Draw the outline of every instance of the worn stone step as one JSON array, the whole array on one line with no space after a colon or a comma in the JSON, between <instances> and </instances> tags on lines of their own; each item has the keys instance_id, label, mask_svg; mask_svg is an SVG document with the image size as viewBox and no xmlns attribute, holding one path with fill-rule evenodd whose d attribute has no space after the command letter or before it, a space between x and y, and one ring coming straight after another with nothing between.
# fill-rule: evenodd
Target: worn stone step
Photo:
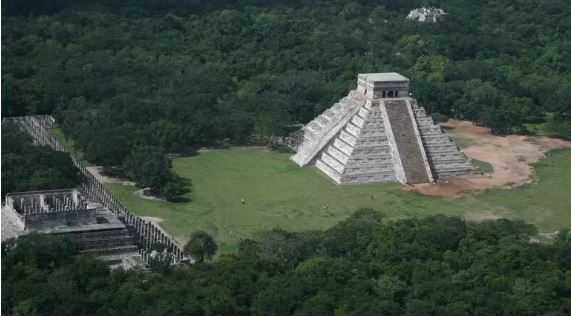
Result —
<instances>
[{"instance_id":1,"label":"worn stone step","mask_svg":"<svg viewBox=\"0 0 571 316\"><path fill-rule=\"evenodd\" d=\"M344 164L337 160L326 152L321 153L320 161L321 161L326 164L331 168L335 170L339 173L342 174L345 168Z\"/></svg>"},{"instance_id":2,"label":"worn stone step","mask_svg":"<svg viewBox=\"0 0 571 316\"><path fill-rule=\"evenodd\" d=\"M351 165L360 166L383 165L393 165L392 155L390 153L386 154L381 154L373 156L368 156L358 157L352 156L348 161L346 165L348 166Z\"/></svg>"},{"instance_id":3,"label":"worn stone step","mask_svg":"<svg viewBox=\"0 0 571 316\"><path fill-rule=\"evenodd\" d=\"M337 149L341 151L347 155L351 155L353 150L353 146L350 145L340 138L336 138L333 142L333 146Z\"/></svg>"},{"instance_id":4,"label":"worn stone step","mask_svg":"<svg viewBox=\"0 0 571 316\"><path fill-rule=\"evenodd\" d=\"M352 174L342 177L341 182L345 184L360 183L378 182L383 181L392 181L396 179L393 172L375 172L373 173Z\"/></svg>"},{"instance_id":5,"label":"worn stone step","mask_svg":"<svg viewBox=\"0 0 571 316\"><path fill-rule=\"evenodd\" d=\"M138 247L135 245L123 245L125 246L120 246L109 248L94 248L85 250L80 253L100 256L103 255L109 255L114 254L125 253L134 252L138 250Z\"/></svg>"},{"instance_id":6,"label":"worn stone step","mask_svg":"<svg viewBox=\"0 0 571 316\"><path fill-rule=\"evenodd\" d=\"M350 156L344 153L333 146L331 145L329 145L326 150L326 151L329 155L333 157L337 160L344 164L346 164Z\"/></svg>"},{"instance_id":7,"label":"worn stone step","mask_svg":"<svg viewBox=\"0 0 571 316\"><path fill-rule=\"evenodd\" d=\"M430 181L422 155L422 151L418 143L412 120L415 119L410 116L407 103L403 100L392 100L385 101L385 105L392 130L406 178L407 183L425 183Z\"/></svg>"},{"instance_id":8,"label":"worn stone step","mask_svg":"<svg viewBox=\"0 0 571 316\"><path fill-rule=\"evenodd\" d=\"M344 130L342 130L339 135L339 138L349 145L354 146L357 142L357 137L356 137Z\"/></svg>"},{"instance_id":9,"label":"worn stone step","mask_svg":"<svg viewBox=\"0 0 571 316\"><path fill-rule=\"evenodd\" d=\"M360 128L362 128L365 121L364 120L364 119L356 115L351 119L351 123L352 123L356 126Z\"/></svg>"},{"instance_id":10,"label":"worn stone step","mask_svg":"<svg viewBox=\"0 0 571 316\"><path fill-rule=\"evenodd\" d=\"M323 172L328 176L334 181L340 184L341 174L336 171L318 159L315 164L317 168Z\"/></svg>"},{"instance_id":11,"label":"worn stone step","mask_svg":"<svg viewBox=\"0 0 571 316\"><path fill-rule=\"evenodd\" d=\"M360 117L364 118L368 118L369 111L366 108L362 107L359 111L358 113Z\"/></svg>"},{"instance_id":12,"label":"worn stone step","mask_svg":"<svg viewBox=\"0 0 571 316\"><path fill-rule=\"evenodd\" d=\"M356 137L358 137L361 133L361 129L357 126L350 122L345 126L345 131L346 131L352 135Z\"/></svg>"},{"instance_id":13,"label":"worn stone step","mask_svg":"<svg viewBox=\"0 0 571 316\"><path fill-rule=\"evenodd\" d=\"M381 173L394 172L392 166L382 166L378 165L380 166L375 166L351 167L347 167L344 174L347 175L352 175L368 173Z\"/></svg>"},{"instance_id":14,"label":"worn stone step","mask_svg":"<svg viewBox=\"0 0 571 316\"><path fill-rule=\"evenodd\" d=\"M133 246L138 240L138 238L133 236L125 236L120 238L116 237L114 238L91 240L85 240L81 242L77 242L77 245L80 250L86 250L94 248L98 249L109 248L113 248L119 246Z\"/></svg>"},{"instance_id":15,"label":"worn stone step","mask_svg":"<svg viewBox=\"0 0 571 316\"><path fill-rule=\"evenodd\" d=\"M383 145L391 147L389 145L386 137L383 138L379 137L368 137L366 138L362 137L357 141L356 146L376 145Z\"/></svg>"},{"instance_id":16,"label":"worn stone step","mask_svg":"<svg viewBox=\"0 0 571 316\"><path fill-rule=\"evenodd\" d=\"M377 137L386 136L384 130L375 130L368 129L366 130L361 131L361 137Z\"/></svg>"}]
</instances>

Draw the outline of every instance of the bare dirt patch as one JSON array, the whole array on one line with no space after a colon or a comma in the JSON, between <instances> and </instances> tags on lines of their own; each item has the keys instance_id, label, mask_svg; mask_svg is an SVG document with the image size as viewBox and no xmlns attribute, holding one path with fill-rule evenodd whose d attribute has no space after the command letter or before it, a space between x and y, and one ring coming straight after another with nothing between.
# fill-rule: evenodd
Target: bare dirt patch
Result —
<instances>
[{"instance_id":1,"label":"bare dirt patch","mask_svg":"<svg viewBox=\"0 0 571 316\"><path fill-rule=\"evenodd\" d=\"M175 237L175 240L178 244L179 245L183 246L187 244L190 239L190 237L182 237L178 236L180 237Z\"/></svg>"},{"instance_id":2,"label":"bare dirt patch","mask_svg":"<svg viewBox=\"0 0 571 316\"><path fill-rule=\"evenodd\" d=\"M425 195L454 198L466 193L476 193L493 188L512 188L535 181L533 165L545 156L546 152L553 149L571 148L571 142L556 138L515 135L503 136L492 135L488 128L477 126L467 121L450 120L440 125L444 128L453 130L460 136L468 138L474 143L463 151L468 157L490 163L493 167L494 171L481 177L471 178L462 178L450 179L437 184L422 184L405 187L405 189L415 191Z\"/></svg>"},{"instance_id":3,"label":"bare dirt patch","mask_svg":"<svg viewBox=\"0 0 571 316\"><path fill-rule=\"evenodd\" d=\"M164 221L164 219L158 217L146 216L141 216L142 219L146 220L158 225Z\"/></svg>"},{"instance_id":4,"label":"bare dirt patch","mask_svg":"<svg viewBox=\"0 0 571 316\"><path fill-rule=\"evenodd\" d=\"M135 191L135 193L136 195L141 198L144 199L158 201L165 201L167 200L156 196L155 196L147 194L146 192L148 192L149 188L145 188Z\"/></svg>"},{"instance_id":5,"label":"bare dirt patch","mask_svg":"<svg viewBox=\"0 0 571 316\"><path fill-rule=\"evenodd\" d=\"M93 174L97 180L103 183L121 183L125 185L135 185L135 183L126 179L123 178L111 177L103 174L103 167L101 166L90 166L86 167L91 174Z\"/></svg>"}]
</instances>

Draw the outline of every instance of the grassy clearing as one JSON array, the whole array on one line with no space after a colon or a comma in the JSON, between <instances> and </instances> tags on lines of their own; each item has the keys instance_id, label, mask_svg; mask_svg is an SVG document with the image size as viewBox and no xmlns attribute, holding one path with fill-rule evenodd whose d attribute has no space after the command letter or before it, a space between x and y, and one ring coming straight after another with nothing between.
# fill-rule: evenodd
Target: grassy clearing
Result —
<instances>
[{"instance_id":1,"label":"grassy clearing","mask_svg":"<svg viewBox=\"0 0 571 316\"><path fill-rule=\"evenodd\" d=\"M571 123L567 122L560 121L548 120L549 121L539 124L525 124L526 132L531 135L544 136L560 137L561 138L571 139Z\"/></svg>"},{"instance_id":2,"label":"grassy clearing","mask_svg":"<svg viewBox=\"0 0 571 316\"><path fill-rule=\"evenodd\" d=\"M571 227L571 219L569 208L571 197L568 193L571 183L571 151L554 151L536 168L539 182L510 190L492 190L479 195L450 200L424 196L401 190L397 183L339 186L332 183L314 167L300 168L288 160L289 154L272 152L264 148L252 147L238 147L207 152L198 156L177 158L173 162L174 170L181 176L192 179L193 191L186 196L193 200L182 203L144 200L135 194L136 188L120 184L109 184L110 189L139 215L160 217L166 220L160 225L177 237L188 237L193 230L202 229L213 234L224 252L234 251L240 238L255 236L260 231L276 228L298 231L328 228L348 216L360 207L368 207L381 211L391 219L413 216L424 216L439 213L483 219L495 216L523 219L538 226L542 230L551 231L564 227ZM240 203L243 196L247 204Z\"/></svg>"},{"instance_id":3,"label":"grassy clearing","mask_svg":"<svg viewBox=\"0 0 571 316\"><path fill-rule=\"evenodd\" d=\"M452 129L446 129L446 134L457 144L459 148L464 149L469 147L474 144L474 141L467 137L458 133Z\"/></svg>"},{"instance_id":4,"label":"grassy clearing","mask_svg":"<svg viewBox=\"0 0 571 316\"><path fill-rule=\"evenodd\" d=\"M473 159L472 158L472 162L479 168L481 172L485 173L489 173L493 172L494 168L493 167L490 163L484 161Z\"/></svg>"}]
</instances>

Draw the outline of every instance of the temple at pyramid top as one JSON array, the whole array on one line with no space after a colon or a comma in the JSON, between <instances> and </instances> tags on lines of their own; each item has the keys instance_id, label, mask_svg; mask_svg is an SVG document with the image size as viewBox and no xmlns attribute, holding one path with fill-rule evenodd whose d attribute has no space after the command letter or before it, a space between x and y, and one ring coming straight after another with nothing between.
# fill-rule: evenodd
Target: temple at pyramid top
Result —
<instances>
[{"instance_id":1,"label":"temple at pyramid top","mask_svg":"<svg viewBox=\"0 0 571 316\"><path fill-rule=\"evenodd\" d=\"M383 98L404 97L409 95L409 79L395 72L388 73L380 73L358 74L358 91L360 92L369 98Z\"/></svg>"},{"instance_id":2,"label":"temple at pyramid top","mask_svg":"<svg viewBox=\"0 0 571 316\"><path fill-rule=\"evenodd\" d=\"M383 181L398 181L402 183L428 183L444 178L473 176L482 174L433 121L409 94L409 79L397 73L371 73L358 75L357 88L302 128L303 138L291 160L301 166L313 164L337 183L363 183Z\"/></svg>"}]
</instances>

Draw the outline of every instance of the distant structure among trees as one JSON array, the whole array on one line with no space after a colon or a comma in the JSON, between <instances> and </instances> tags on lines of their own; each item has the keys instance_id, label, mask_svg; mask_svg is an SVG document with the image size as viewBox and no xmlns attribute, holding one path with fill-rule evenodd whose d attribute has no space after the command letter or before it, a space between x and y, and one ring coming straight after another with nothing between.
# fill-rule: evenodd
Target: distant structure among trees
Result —
<instances>
[{"instance_id":1,"label":"distant structure among trees","mask_svg":"<svg viewBox=\"0 0 571 316\"><path fill-rule=\"evenodd\" d=\"M435 23L439 20L443 18L447 13L443 10L439 8L431 7L426 8L425 6L421 8L416 8L410 11L408 15L407 14L407 19L419 22L428 22Z\"/></svg>"}]
</instances>

